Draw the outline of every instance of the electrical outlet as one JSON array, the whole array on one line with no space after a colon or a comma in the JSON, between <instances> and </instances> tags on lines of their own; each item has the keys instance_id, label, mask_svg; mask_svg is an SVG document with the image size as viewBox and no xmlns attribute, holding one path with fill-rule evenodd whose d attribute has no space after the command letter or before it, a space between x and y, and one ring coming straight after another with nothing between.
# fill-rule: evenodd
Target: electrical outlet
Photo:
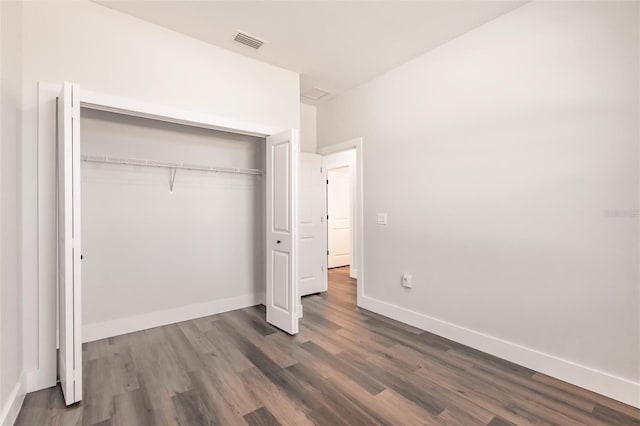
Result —
<instances>
[{"instance_id":1,"label":"electrical outlet","mask_svg":"<svg viewBox=\"0 0 640 426\"><path fill-rule=\"evenodd\" d=\"M377 214L377 223L380 225L387 225L388 222L387 217L387 213L382 213L382 212Z\"/></svg>"},{"instance_id":2,"label":"electrical outlet","mask_svg":"<svg viewBox=\"0 0 640 426\"><path fill-rule=\"evenodd\" d=\"M402 276L402 286L406 288L412 288L413 284L413 278L411 274L404 273Z\"/></svg>"}]
</instances>

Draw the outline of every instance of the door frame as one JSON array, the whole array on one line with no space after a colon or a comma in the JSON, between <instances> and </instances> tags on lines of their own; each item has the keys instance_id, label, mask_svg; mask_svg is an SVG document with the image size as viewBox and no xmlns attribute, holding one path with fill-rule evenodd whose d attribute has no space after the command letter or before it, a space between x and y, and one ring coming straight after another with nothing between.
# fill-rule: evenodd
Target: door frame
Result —
<instances>
[{"instance_id":1,"label":"door frame","mask_svg":"<svg viewBox=\"0 0 640 426\"><path fill-rule=\"evenodd\" d=\"M317 149L317 153L324 156L350 150L355 148L355 187L354 206L351 207L354 214L352 220L352 229L355 229L354 245L356 249L357 281L356 303L359 307L364 297L365 280L364 263L364 218L363 207L364 203L363 172L363 138L359 137L342 142L322 147ZM326 290L328 287L327 250L327 230L328 222L325 219L323 229L323 238L324 284ZM327 215L327 208L326 191L324 191L323 199L324 219ZM327 170L325 169L323 163L323 178L326 181Z\"/></svg>"},{"instance_id":2,"label":"door frame","mask_svg":"<svg viewBox=\"0 0 640 426\"><path fill-rule=\"evenodd\" d=\"M31 342L24 342L26 378L26 391L31 392L54 386L57 380L57 342L58 338L57 307L57 215L51 215L51 211L56 211L57 201L56 136L56 100L62 88L62 83L52 83L39 81L38 86L37 117L37 164L33 164L37 171L37 278L37 288L35 297L38 301L37 316L34 320L26 319L24 325L25 335L36 336ZM267 137L288 129L238 120L227 117L186 110L124 97L117 96L86 90L81 84L80 89L80 107L111 112L132 116L252 136Z\"/></svg>"}]
</instances>

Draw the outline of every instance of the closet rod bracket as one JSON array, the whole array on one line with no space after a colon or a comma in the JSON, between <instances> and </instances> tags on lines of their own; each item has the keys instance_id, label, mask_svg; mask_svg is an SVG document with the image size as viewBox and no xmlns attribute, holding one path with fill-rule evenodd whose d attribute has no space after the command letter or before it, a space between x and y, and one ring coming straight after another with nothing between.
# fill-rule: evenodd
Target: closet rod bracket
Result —
<instances>
[{"instance_id":1,"label":"closet rod bracket","mask_svg":"<svg viewBox=\"0 0 640 426\"><path fill-rule=\"evenodd\" d=\"M170 183L170 192L173 193L174 184L176 175L177 169L175 166L172 170L172 173Z\"/></svg>"}]
</instances>

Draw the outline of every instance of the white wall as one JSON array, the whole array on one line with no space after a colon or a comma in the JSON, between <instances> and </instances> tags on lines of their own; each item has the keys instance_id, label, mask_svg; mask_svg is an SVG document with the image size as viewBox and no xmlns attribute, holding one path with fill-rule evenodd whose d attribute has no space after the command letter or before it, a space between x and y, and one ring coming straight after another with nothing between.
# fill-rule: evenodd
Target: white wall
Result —
<instances>
[{"instance_id":1,"label":"white wall","mask_svg":"<svg viewBox=\"0 0 640 426\"><path fill-rule=\"evenodd\" d=\"M169 188L171 170L84 162L82 166L83 336L84 342L136 329L135 317L144 316L157 321L166 318L162 311L181 308L187 311L190 305L222 300L252 299L264 293L263 248L263 179L259 176L177 170L173 192ZM88 110L82 110L82 155L108 156L226 167L263 169L264 139L219 132Z\"/></svg>"},{"instance_id":2,"label":"white wall","mask_svg":"<svg viewBox=\"0 0 640 426\"><path fill-rule=\"evenodd\" d=\"M48 301L37 296L55 284L55 263L51 256L55 243L55 222L51 213L55 204L54 181L54 155L49 134L38 134L38 121L50 125L52 117L38 117L38 80L59 83L66 80L78 83L84 89L254 123L275 128L299 127L300 111L298 74L235 54L87 1L72 2L28 2L24 4L23 32L24 36L23 97L24 107L22 159L23 198L22 202L23 218L22 263L25 319L25 366L34 372L28 381L29 390L51 385L51 369L43 376L36 368L43 365L43 329L49 329L53 320ZM37 193L37 176L41 190Z\"/></svg>"},{"instance_id":3,"label":"white wall","mask_svg":"<svg viewBox=\"0 0 640 426\"><path fill-rule=\"evenodd\" d=\"M302 152L315 153L316 151L316 107L311 105L301 104L300 107L300 138L301 142L300 144Z\"/></svg>"},{"instance_id":4,"label":"white wall","mask_svg":"<svg viewBox=\"0 0 640 426\"><path fill-rule=\"evenodd\" d=\"M637 3L593 2L532 2L318 107L318 148L362 135L364 142L364 187L365 295L364 306L635 405L640 405L640 304L638 264L639 13ZM405 291L399 283L403 271L414 275L414 289ZM376 212L389 212L389 225L376 226Z\"/></svg>"},{"instance_id":5,"label":"white wall","mask_svg":"<svg viewBox=\"0 0 640 426\"><path fill-rule=\"evenodd\" d=\"M19 255L19 146L21 113L20 109L21 71L21 22L22 4L15 2L0 2L0 86L0 136L1 140L0 149L0 280L0 425L12 424L24 396L24 382L22 352L21 317Z\"/></svg>"}]
</instances>

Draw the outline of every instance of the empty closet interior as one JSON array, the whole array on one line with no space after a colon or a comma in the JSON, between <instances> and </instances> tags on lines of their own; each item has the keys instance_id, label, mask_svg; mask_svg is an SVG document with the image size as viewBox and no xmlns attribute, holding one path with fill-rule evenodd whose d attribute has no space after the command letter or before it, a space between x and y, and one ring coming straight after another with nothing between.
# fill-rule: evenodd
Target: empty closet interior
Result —
<instances>
[{"instance_id":1,"label":"empty closet interior","mask_svg":"<svg viewBox=\"0 0 640 426\"><path fill-rule=\"evenodd\" d=\"M81 131L82 309L83 341L89 341L172 322L187 312L206 312L214 305L249 305L251 300L260 300L265 290L264 194L265 138L248 136L83 108L81 112Z\"/></svg>"}]
</instances>

